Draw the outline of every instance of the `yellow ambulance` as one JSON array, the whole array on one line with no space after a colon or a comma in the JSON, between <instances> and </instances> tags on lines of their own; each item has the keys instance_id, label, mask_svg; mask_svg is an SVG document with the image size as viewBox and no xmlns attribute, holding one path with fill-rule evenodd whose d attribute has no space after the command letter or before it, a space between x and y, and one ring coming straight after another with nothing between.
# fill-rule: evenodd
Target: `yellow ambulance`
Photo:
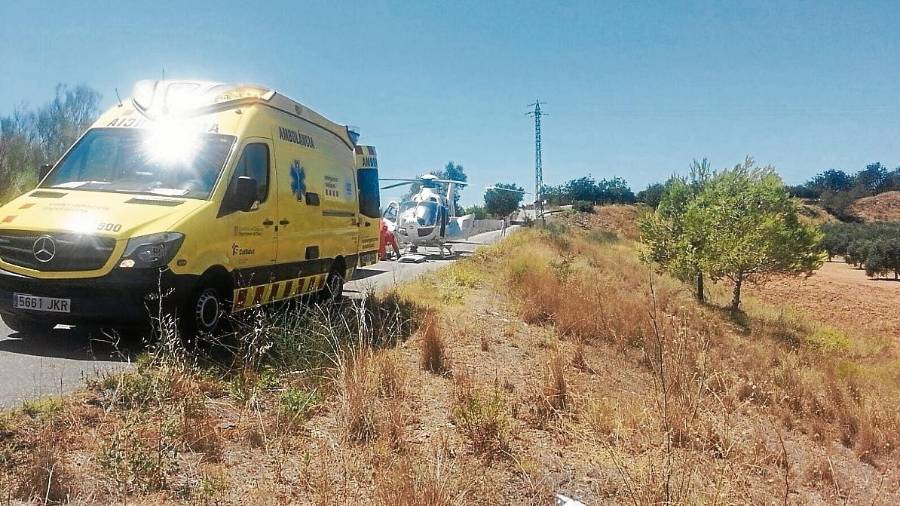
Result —
<instances>
[{"instance_id":1,"label":"yellow ambulance","mask_svg":"<svg viewBox=\"0 0 900 506\"><path fill-rule=\"evenodd\" d=\"M376 262L379 237L379 197L376 149L357 144L358 134L350 127L339 125L286 96L262 86L171 80L137 82L132 97L104 113L54 166L42 166L39 186L0 208L0 316L12 330L37 333L59 324L127 325L144 322L161 310L176 313L183 331L189 335L216 331L225 315L265 304L317 293L335 299L356 268Z\"/></svg>"}]
</instances>

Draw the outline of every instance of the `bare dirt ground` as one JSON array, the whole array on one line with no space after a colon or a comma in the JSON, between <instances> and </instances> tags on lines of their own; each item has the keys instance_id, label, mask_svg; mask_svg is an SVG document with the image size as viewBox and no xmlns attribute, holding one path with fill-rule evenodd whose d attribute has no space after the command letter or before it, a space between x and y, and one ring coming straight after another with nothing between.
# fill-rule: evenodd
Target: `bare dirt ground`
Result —
<instances>
[{"instance_id":1,"label":"bare dirt ground","mask_svg":"<svg viewBox=\"0 0 900 506\"><path fill-rule=\"evenodd\" d=\"M891 191L868 197L862 198L853 203L850 208L851 212L857 216L868 222L875 221L895 221L900 220L900 192L896 191Z\"/></svg>"},{"instance_id":2,"label":"bare dirt ground","mask_svg":"<svg viewBox=\"0 0 900 506\"><path fill-rule=\"evenodd\" d=\"M900 282L885 278L870 279L864 272L839 260L824 263L822 268L809 278L778 278L750 288L750 294L770 304L794 307L821 321L843 328L880 334L900 340L900 314L897 310L900 305Z\"/></svg>"}]
</instances>

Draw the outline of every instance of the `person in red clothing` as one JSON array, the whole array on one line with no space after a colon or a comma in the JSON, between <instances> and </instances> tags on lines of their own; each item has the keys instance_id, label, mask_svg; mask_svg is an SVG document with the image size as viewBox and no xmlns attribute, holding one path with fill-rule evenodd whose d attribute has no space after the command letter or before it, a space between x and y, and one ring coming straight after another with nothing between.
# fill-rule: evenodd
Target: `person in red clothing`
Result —
<instances>
[{"instance_id":1,"label":"person in red clothing","mask_svg":"<svg viewBox=\"0 0 900 506\"><path fill-rule=\"evenodd\" d=\"M392 248L393 252L399 259L400 253L399 246L393 233L387 227L383 219L380 222L380 233L379 256L379 260L386 260L389 258L386 250L389 244Z\"/></svg>"}]
</instances>

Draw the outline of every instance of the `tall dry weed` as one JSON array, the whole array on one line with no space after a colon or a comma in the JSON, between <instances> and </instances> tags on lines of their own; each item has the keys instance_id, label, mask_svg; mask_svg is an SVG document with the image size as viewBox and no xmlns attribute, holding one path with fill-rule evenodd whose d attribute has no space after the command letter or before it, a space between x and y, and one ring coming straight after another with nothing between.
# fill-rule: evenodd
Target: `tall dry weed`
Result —
<instances>
[{"instance_id":1,"label":"tall dry weed","mask_svg":"<svg viewBox=\"0 0 900 506\"><path fill-rule=\"evenodd\" d=\"M429 312L424 319L421 345L420 352L420 364L423 370L436 374L446 374L449 370L449 364L445 344L441 335L438 316L433 312Z\"/></svg>"}]
</instances>

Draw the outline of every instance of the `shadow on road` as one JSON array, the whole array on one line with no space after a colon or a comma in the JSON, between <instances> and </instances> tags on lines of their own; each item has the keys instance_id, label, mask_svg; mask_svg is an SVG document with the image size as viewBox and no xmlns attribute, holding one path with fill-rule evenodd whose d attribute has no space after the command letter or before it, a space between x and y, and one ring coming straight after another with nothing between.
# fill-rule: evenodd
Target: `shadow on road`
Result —
<instances>
[{"instance_id":1,"label":"shadow on road","mask_svg":"<svg viewBox=\"0 0 900 506\"><path fill-rule=\"evenodd\" d=\"M364 268L357 268L354 272L352 280L354 281L361 280L387 272L386 271L376 270Z\"/></svg>"},{"instance_id":2,"label":"shadow on road","mask_svg":"<svg viewBox=\"0 0 900 506\"><path fill-rule=\"evenodd\" d=\"M138 337L119 337L119 341L115 342L116 336L108 335L99 329L79 328L57 328L48 335L39 336L20 333L14 333L4 339L0 339L0 352L4 352L35 356L79 360L90 360L126 362L133 359L145 348Z\"/></svg>"}]
</instances>

